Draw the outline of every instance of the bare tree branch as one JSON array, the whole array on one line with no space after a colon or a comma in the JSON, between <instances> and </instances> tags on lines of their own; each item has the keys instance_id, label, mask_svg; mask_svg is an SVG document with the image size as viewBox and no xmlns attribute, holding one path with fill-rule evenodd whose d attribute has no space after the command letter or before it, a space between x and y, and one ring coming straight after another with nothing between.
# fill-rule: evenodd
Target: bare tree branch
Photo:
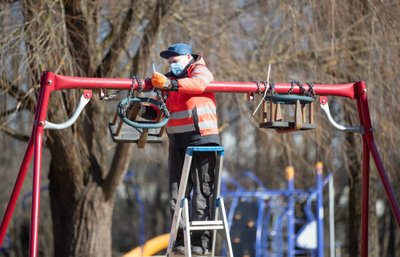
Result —
<instances>
[{"instance_id":1,"label":"bare tree branch","mask_svg":"<svg viewBox=\"0 0 400 257\"><path fill-rule=\"evenodd\" d=\"M30 135L27 135L19 132L8 127L2 127L1 126L0 131L4 131L3 132L11 137L21 141L28 142L30 138Z\"/></svg>"},{"instance_id":2,"label":"bare tree branch","mask_svg":"<svg viewBox=\"0 0 400 257\"><path fill-rule=\"evenodd\" d=\"M27 107L23 109L31 109L31 111L34 111L34 108L36 104L36 100L33 94L32 94L35 88L33 87L28 91L27 92L22 90L16 85L7 80L4 76L1 76L0 79L1 91L2 89L3 93L7 93L13 97L18 101L25 101L24 106L26 106Z\"/></svg>"},{"instance_id":3,"label":"bare tree branch","mask_svg":"<svg viewBox=\"0 0 400 257\"><path fill-rule=\"evenodd\" d=\"M75 58L76 62L80 67L82 71L88 75L90 70L90 63L89 40L89 33L86 20L81 8L81 0L63 0L65 16L65 22L68 29L67 30L69 36L72 43L72 46L69 47L72 55Z\"/></svg>"},{"instance_id":4,"label":"bare tree branch","mask_svg":"<svg viewBox=\"0 0 400 257\"><path fill-rule=\"evenodd\" d=\"M132 0L129 6L130 6L129 10L128 10L119 30L117 35L114 38L114 40L110 47L110 48L98 67L97 68L95 74L96 77L105 77L109 76L118 60L118 58L126 43L130 29L134 23L135 0Z\"/></svg>"},{"instance_id":5,"label":"bare tree branch","mask_svg":"<svg viewBox=\"0 0 400 257\"><path fill-rule=\"evenodd\" d=\"M127 144L119 143L116 150L112 163L110 170L104 182L104 191L107 199L112 196L116 189L121 179L121 175L125 172L130 158L131 147ZM148 17L150 18L150 23L146 28L144 32L144 41L141 45L141 47L134 58L134 59L138 61L135 62L138 66L140 56L145 56L148 58L150 49L152 44L154 44L155 38L161 22L163 18L168 12L174 1L157 0L157 4L155 9L153 11ZM141 59L140 62L147 62ZM133 68L137 68L137 66Z\"/></svg>"}]
</instances>

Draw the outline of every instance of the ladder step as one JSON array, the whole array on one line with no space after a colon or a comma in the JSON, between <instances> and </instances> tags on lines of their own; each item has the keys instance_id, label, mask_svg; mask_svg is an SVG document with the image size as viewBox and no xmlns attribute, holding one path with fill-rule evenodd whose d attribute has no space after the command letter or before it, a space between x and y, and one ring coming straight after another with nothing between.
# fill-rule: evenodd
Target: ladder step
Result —
<instances>
[{"instance_id":1,"label":"ladder step","mask_svg":"<svg viewBox=\"0 0 400 257\"><path fill-rule=\"evenodd\" d=\"M206 253L208 254L202 254L200 255L196 254L192 254L192 257L208 257L208 256L210 257L211 255L211 253ZM170 255L173 257L186 257L185 255L175 254ZM214 254L214 257L226 257L224 256L215 256ZM157 257L166 257L164 256L154 256Z\"/></svg>"},{"instance_id":2,"label":"ladder step","mask_svg":"<svg viewBox=\"0 0 400 257\"><path fill-rule=\"evenodd\" d=\"M222 225L213 225L211 226L189 226L187 229L191 231L210 230L223 230L224 228L224 226Z\"/></svg>"},{"instance_id":3,"label":"ladder step","mask_svg":"<svg viewBox=\"0 0 400 257\"><path fill-rule=\"evenodd\" d=\"M222 220L218 220L216 221L194 221L190 222L190 225L193 226L206 226L219 225L223 225Z\"/></svg>"}]
</instances>

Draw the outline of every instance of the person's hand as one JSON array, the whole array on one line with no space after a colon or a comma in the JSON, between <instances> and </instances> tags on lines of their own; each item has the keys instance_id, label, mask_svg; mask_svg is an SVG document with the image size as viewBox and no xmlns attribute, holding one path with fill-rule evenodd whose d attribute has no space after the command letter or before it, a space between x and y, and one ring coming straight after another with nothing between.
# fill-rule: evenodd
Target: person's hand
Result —
<instances>
[{"instance_id":1,"label":"person's hand","mask_svg":"<svg viewBox=\"0 0 400 257\"><path fill-rule=\"evenodd\" d=\"M161 89L168 89L169 82L168 78L164 75L158 72L154 72L151 78L151 80L153 87Z\"/></svg>"}]
</instances>

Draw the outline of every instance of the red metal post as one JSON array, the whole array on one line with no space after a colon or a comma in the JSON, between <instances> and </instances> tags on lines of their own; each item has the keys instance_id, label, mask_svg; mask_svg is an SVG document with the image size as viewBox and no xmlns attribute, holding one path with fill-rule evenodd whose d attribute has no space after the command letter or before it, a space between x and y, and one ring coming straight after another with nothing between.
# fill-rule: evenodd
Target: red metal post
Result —
<instances>
[{"instance_id":1,"label":"red metal post","mask_svg":"<svg viewBox=\"0 0 400 257\"><path fill-rule=\"evenodd\" d=\"M11 218L15 209L16 204L22 188L29 166L33 154L34 130L32 132L21 166L11 195L4 215L2 221L0 228L0 246L2 246Z\"/></svg>"},{"instance_id":2,"label":"red metal post","mask_svg":"<svg viewBox=\"0 0 400 257\"><path fill-rule=\"evenodd\" d=\"M36 257L38 252L38 232L39 228L40 198L40 181L41 173L42 151L42 139L48 106L50 94L54 87L54 78L53 74L48 74L42 77L40 91L39 96L39 100L35 117L35 121L34 150L34 160L33 183L32 204L31 217L30 236L29 257Z\"/></svg>"},{"instance_id":3,"label":"red metal post","mask_svg":"<svg viewBox=\"0 0 400 257\"><path fill-rule=\"evenodd\" d=\"M395 196L387 175L375 143L373 137L368 138L367 136L367 142L373 158L381 180L383 185L389 202L394 216L396 220L398 225L400 226L400 210L399 205Z\"/></svg>"},{"instance_id":4,"label":"red metal post","mask_svg":"<svg viewBox=\"0 0 400 257\"><path fill-rule=\"evenodd\" d=\"M368 229L369 211L369 192L370 170L370 150L368 145L366 136L365 131L362 135L363 152L362 153L362 197L361 201L362 205L361 210L361 257L368 257L368 243L369 245L368 237L368 233L369 227ZM362 113L362 109L361 102L359 98L357 98L357 106L359 115L360 125L365 129L363 117Z\"/></svg>"},{"instance_id":5,"label":"red metal post","mask_svg":"<svg viewBox=\"0 0 400 257\"><path fill-rule=\"evenodd\" d=\"M361 257L368 257L368 242L369 244L368 238L369 232L368 234L369 227L368 229L369 211L369 199L370 165L369 148L364 135L363 136L363 145L362 178L362 193L361 224Z\"/></svg>"},{"instance_id":6,"label":"red metal post","mask_svg":"<svg viewBox=\"0 0 400 257\"><path fill-rule=\"evenodd\" d=\"M367 98L367 91L366 87L365 82L358 82L358 89L360 96L360 102L362 113L363 125L364 125L366 141L372 156L377 169L391 207L392 211L399 226L400 226L400 209L387 175L387 173L384 167L375 143L373 133L369 108Z\"/></svg>"},{"instance_id":7,"label":"red metal post","mask_svg":"<svg viewBox=\"0 0 400 257\"><path fill-rule=\"evenodd\" d=\"M33 186L32 184L33 189L32 198L31 220L30 229L30 238L29 257L37 257L38 247L39 214L40 210L40 182L41 172L42 150L42 143L43 125L41 129L38 128L35 136L34 159Z\"/></svg>"},{"instance_id":8,"label":"red metal post","mask_svg":"<svg viewBox=\"0 0 400 257\"><path fill-rule=\"evenodd\" d=\"M39 104L36 109L35 114L35 119L32 130L30 138L19 172L9 201L4 215L2 221L0 228L0 246L2 246L4 239L16 205L19 196L31 161L34 150L36 134L37 130L36 131L37 125L37 121L40 114L40 104L43 100L44 93L43 86L39 95L38 102ZM41 86L44 82L44 78L45 80L48 73L43 73L41 81Z\"/></svg>"}]
</instances>

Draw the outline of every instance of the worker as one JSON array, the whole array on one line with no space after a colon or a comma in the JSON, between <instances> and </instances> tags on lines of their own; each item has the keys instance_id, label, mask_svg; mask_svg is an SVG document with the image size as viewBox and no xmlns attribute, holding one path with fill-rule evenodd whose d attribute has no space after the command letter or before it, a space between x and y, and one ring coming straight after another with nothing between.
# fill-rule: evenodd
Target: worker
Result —
<instances>
[{"instance_id":1,"label":"worker","mask_svg":"<svg viewBox=\"0 0 400 257\"><path fill-rule=\"evenodd\" d=\"M169 139L169 155L168 162L169 178L170 206L173 214L176 205L179 185L187 146L219 146L220 142L217 120L215 97L213 93L205 92L206 87L213 79L213 75L207 67L203 58L200 54L193 54L191 45L178 43L169 46L167 50L160 52L160 56L168 61L170 70L166 75L154 71L151 79L152 85L157 88L164 90L168 90L166 104L170 114L170 118L166 128ZM192 192L190 219L194 221L203 221L211 218L212 201L214 186L214 171L216 163L216 155L212 152L194 152L187 187L186 196L190 201L190 193ZM209 248L211 231L193 231L191 237L191 251L195 254L206 254ZM181 223L173 250L177 254L184 254L184 239Z\"/></svg>"}]
</instances>

